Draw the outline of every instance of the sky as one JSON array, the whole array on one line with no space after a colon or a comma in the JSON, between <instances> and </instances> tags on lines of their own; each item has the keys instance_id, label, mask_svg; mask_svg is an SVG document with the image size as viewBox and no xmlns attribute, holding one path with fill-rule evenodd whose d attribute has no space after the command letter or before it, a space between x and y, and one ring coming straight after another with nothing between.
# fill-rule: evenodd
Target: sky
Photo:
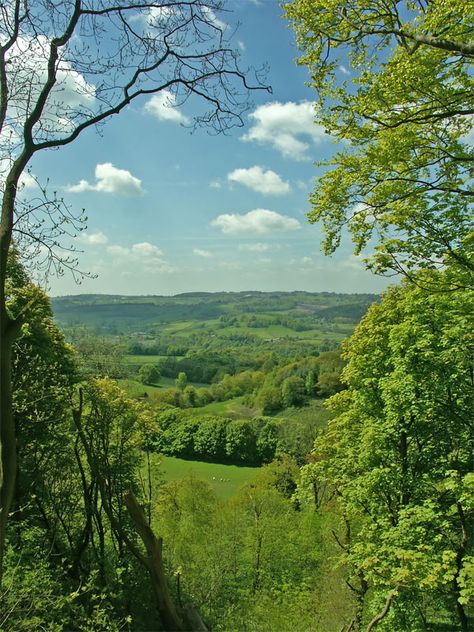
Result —
<instances>
[{"instance_id":1,"label":"sky","mask_svg":"<svg viewBox=\"0 0 474 632\"><path fill-rule=\"evenodd\" d=\"M232 40L241 53L242 65L270 65L266 82L272 86L272 94L262 91L251 94L254 104L245 117L245 126L225 135L211 135L201 128L192 133L186 125L193 118L192 102L174 108L172 100L161 94L135 101L128 109L107 122L99 135L92 128L67 147L38 154L31 165L32 173L59 193L73 210L84 208L88 218L87 229L75 240L79 253L79 268L95 278L85 278L79 286L67 271L61 278L49 278L50 295L89 293L166 295L194 291L290 291L379 292L389 283L365 270L362 261L352 255L351 245L347 239L333 257L325 257L321 252L321 228L309 224L306 215L310 210L308 199L316 176L322 172L315 162L327 159L338 147L313 120L314 91L307 85L307 69L296 65L297 52L292 32L275 0L229 0L226 13L218 17L231 29L240 24Z\"/></svg>"}]
</instances>

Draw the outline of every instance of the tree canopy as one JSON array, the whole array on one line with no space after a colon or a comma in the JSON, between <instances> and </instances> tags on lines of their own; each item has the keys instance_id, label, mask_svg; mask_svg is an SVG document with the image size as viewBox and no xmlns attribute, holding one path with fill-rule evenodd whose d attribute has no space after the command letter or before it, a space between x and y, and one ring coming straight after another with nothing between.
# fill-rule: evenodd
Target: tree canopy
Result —
<instances>
[{"instance_id":1,"label":"tree canopy","mask_svg":"<svg viewBox=\"0 0 474 632\"><path fill-rule=\"evenodd\" d=\"M427 1L387 3L383 0L360 0L356 3L336 0L293 0L284 7L295 30L302 55L298 62L309 67L312 85L317 91L316 121L332 136L342 143L320 178L310 199L312 207L309 217L311 222L321 221L325 232L324 251L329 254L336 250L346 229L351 233L356 253L368 252L368 267L383 273L402 273L415 280L419 268L435 268L448 264L459 270L460 276L443 279L450 287L471 286L474 271L472 219L474 142L472 137L474 121L473 110L474 15L470 0Z\"/></svg>"},{"instance_id":2,"label":"tree canopy","mask_svg":"<svg viewBox=\"0 0 474 632\"><path fill-rule=\"evenodd\" d=\"M425 598L438 600L433 608L457 614L462 631L469 628L464 608L472 596L472 542L474 507L472 503L474 435L472 425L473 389L473 324L470 291L429 295L421 289L408 285L387 291L380 305L373 305L344 347L348 363L342 375L348 389L332 397L328 404L335 416L315 443L314 464L306 466L318 482L330 485L336 493L341 522L338 538L346 558L353 570L352 582L363 595L371 588L366 612L377 605L377 595L396 594L389 630L417 629L417 605Z\"/></svg>"}]
</instances>

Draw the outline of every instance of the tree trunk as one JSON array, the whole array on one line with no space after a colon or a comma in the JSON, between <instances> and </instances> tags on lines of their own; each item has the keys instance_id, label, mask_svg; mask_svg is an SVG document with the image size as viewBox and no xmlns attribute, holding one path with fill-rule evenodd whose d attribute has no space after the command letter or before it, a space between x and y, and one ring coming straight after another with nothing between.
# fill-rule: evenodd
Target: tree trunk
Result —
<instances>
[{"instance_id":1,"label":"tree trunk","mask_svg":"<svg viewBox=\"0 0 474 632\"><path fill-rule=\"evenodd\" d=\"M3 305L0 312L0 586L2 581L3 571L3 562L6 532L9 513L13 499L15 486L17 466L16 437L12 406L12 382L11 378L12 346L19 329L16 323L9 318Z\"/></svg>"},{"instance_id":2,"label":"tree trunk","mask_svg":"<svg viewBox=\"0 0 474 632\"><path fill-rule=\"evenodd\" d=\"M11 365L13 344L20 331L21 323L20 319L12 320L7 313L6 296L7 263L12 241L13 222L18 180L31 155L24 151L20 157L16 160L5 181L1 210L0 225L0 587L2 582L3 572L3 562L7 522L14 494L17 468L16 439L15 425L12 407L12 369Z\"/></svg>"},{"instance_id":3,"label":"tree trunk","mask_svg":"<svg viewBox=\"0 0 474 632\"><path fill-rule=\"evenodd\" d=\"M145 547L147 555L146 562L161 619L167 631L181 631L185 629L177 613L169 591L163 564L162 553L162 539L156 537L148 523L144 512L142 508L138 503L133 493L130 490L125 497L125 502L132 521Z\"/></svg>"}]
</instances>

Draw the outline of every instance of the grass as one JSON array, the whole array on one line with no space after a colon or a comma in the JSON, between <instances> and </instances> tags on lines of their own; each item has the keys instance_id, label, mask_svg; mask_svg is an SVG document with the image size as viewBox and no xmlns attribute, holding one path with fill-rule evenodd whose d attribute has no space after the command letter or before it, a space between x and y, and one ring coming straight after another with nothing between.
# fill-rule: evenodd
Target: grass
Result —
<instances>
[{"instance_id":1,"label":"grass","mask_svg":"<svg viewBox=\"0 0 474 632\"><path fill-rule=\"evenodd\" d=\"M162 391L165 388L175 387L175 380L172 378L161 377L158 385L146 385L136 380L128 378L116 380L120 387L131 397L137 397L142 396L145 391L148 395Z\"/></svg>"},{"instance_id":2,"label":"grass","mask_svg":"<svg viewBox=\"0 0 474 632\"><path fill-rule=\"evenodd\" d=\"M147 364L159 364L159 361L168 357L161 355L125 355L123 358L124 363L129 365L133 365L140 366Z\"/></svg>"},{"instance_id":3,"label":"grass","mask_svg":"<svg viewBox=\"0 0 474 632\"><path fill-rule=\"evenodd\" d=\"M161 392L164 388L176 388L175 379L162 376L158 385L145 385L136 380L128 378L116 380L120 387L126 392L129 397L142 397L145 391L149 395ZM208 384L189 382L189 384L197 388L205 386L209 386Z\"/></svg>"},{"instance_id":4,"label":"grass","mask_svg":"<svg viewBox=\"0 0 474 632\"><path fill-rule=\"evenodd\" d=\"M259 469L258 467L252 467L203 462L197 461L185 460L173 457L153 455L151 457L160 461L160 470L165 482L175 481L191 476L205 481L210 484L215 492L217 497L221 499L226 499L234 496L243 485L254 478Z\"/></svg>"},{"instance_id":5,"label":"grass","mask_svg":"<svg viewBox=\"0 0 474 632\"><path fill-rule=\"evenodd\" d=\"M304 407L294 407L285 409L275 415L276 418L295 419L305 424L315 424L323 429L326 425L331 416L329 412L324 405L324 400L320 399L311 399Z\"/></svg>"},{"instance_id":6,"label":"grass","mask_svg":"<svg viewBox=\"0 0 474 632\"><path fill-rule=\"evenodd\" d=\"M237 418L241 419L248 418L255 416L257 411L242 404L244 396L240 396L235 398L219 402L212 402L205 406L194 409L197 415L206 414L218 415L226 417Z\"/></svg>"}]
</instances>

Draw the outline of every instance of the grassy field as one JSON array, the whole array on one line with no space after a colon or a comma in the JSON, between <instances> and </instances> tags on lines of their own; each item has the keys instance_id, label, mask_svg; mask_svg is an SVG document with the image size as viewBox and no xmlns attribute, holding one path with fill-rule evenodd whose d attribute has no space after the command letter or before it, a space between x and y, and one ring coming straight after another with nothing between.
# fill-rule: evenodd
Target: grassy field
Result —
<instances>
[{"instance_id":1,"label":"grassy field","mask_svg":"<svg viewBox=\"0 0 474 632\"><path fill-rule=\"evenodd\" d=\"M327 423L330 418L330 414L324 405L324 400L320 399L312 399L305 406L296 408L297 407L288 408L276 414L275 417L289 419L295 419L305 424L317 422L317 425L323 428L327 425Z\"/></svg>"},{"instance_id":2,"label":"grassy field","mask_svg":"<svg viewBox=\"0 0 474 632\"><path fill-rule=\"evenodd\" d=\"M210 484L219 498L224 499L235 495L239 488L246 483L254 478L259 469L258 467L249 467L185 460L173 457L159 457L156 455L151 455L160 461L160 470L166 483L167 482L177 480L191 476L205 481Z\"/></svg>"},{"instance_id":3,"label":"grassy field","mask_svg":"<svg viewBox=\"0 0 474 632\"><path fill-rule=\"evenodd\" d=\"M124 355L123 358L124 362L129 365L134 365L139 367L146 364L159 364L160 360L167 357L162 355Z\"/></svg>"},{"instance_id":4,"label":"grassy field","mask_svg":"<svg viewBox=\"0 0 474 632\"><path fill-rule=\"evenodd\" d=\"M121 379L117 380L120 387L126 392L129 397L142 397L145 391L149 395L159 392L164 388L175 387L175 379L162 377L158 386L146 385L132 379Z\"/></svg>"},{"instance_id":5,"label":"grassy field","mask_svg":"<svg viewBox=\"0 0 474 632\"><path fill-rule=\"evenodd\" d=\"M198 415L207 414L234 418L237 417L240 419L249 418L255 416L258 412L254 409L250 408L242 403L244 396L238 397L220 402L214 402L202 407L194 409Z\"/></svg>"}]
</instances>

